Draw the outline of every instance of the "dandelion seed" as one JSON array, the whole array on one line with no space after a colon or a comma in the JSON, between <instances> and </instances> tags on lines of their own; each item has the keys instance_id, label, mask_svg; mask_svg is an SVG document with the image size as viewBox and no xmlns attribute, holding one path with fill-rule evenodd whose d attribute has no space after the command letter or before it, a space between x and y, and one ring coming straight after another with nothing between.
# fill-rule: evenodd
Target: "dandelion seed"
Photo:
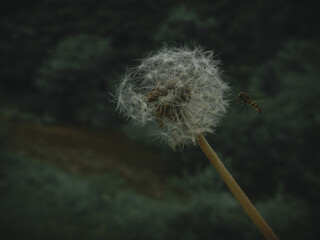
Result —
<instances>
[{"instance_id":1,"label":"dandelion seed","mask_svg":"<svg viewBox=\"0 0 320 240\"><path fill-rule=\"evenodd\" d=\"M217 61L213 59L213 53L210 51L206 52L199 48L191 50L187 48L174 48L172 49L164 47L159 52L152 56L142 60L139 66L127 70L125 77L119 86L116 96L117 105L120 112L136 124L145 124L150 121L157 122L158 126L157 131L157 135L167 142L172 148L180 147L184 145L196 143L197 137L200 133L213 133L222 115L226 112L227 102L225 99L225 94L229 89L228 85L221 80L220 74Z\"/></svg>"}]
</instances>

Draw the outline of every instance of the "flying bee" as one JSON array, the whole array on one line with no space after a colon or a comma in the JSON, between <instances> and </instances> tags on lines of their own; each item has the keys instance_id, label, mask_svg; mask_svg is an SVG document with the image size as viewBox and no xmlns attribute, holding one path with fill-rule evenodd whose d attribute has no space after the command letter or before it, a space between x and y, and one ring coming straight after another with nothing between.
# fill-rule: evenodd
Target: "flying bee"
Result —
<instances>
[{"instance_id":1,"label":"flying bee","mask_svg":"<svg viewBox=\"0 0 320 240\"><path fill-rule=\"evenodd\" d=\"M166 118L173 121L179 120L183 120L182 117L181 107L179 105L186 102L190 99L191 95L191 93L188 87L183 88L179 90L177 94L177 92L173 92L173 88L172 86L169 86L161 88L156 88L150 91L147 96L147 102L151 103L155 101L155 110L154 112L159 122L159 127L162 128L163 126L163 118ZM170 94L174 94L174 95L170 100L166 101L164 98L168 96Z\"/></svg>"},{"instance_id":2,"label":"flying bee","mask_svg":"<svg viewBox=\"0 0 320 240\"><path fill-rule=\"evenodd\" d=\"M262 113L262 110L260 106L254 102L252 98L246 93L244 92L240 92L238 95L238 100L237 104L241 104L246 107L247 107L247 104L251 105L254 109L260 113Z\"/></svg>"}]
</instances>

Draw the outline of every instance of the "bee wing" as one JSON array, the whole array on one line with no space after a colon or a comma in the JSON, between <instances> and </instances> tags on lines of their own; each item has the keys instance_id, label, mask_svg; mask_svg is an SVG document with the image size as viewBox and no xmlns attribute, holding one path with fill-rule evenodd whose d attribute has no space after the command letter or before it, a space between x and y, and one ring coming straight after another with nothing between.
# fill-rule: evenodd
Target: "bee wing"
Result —
<instances>
[{"instance_id":1,"label":"bee wing","mask_svg":"<svg viewBox=\"0 0 320 240\"><path fill-rule=\"evenodd\" d=\"M234 105L239 104L243 102L239 97L239 93L242 92L244 92L238 89L233 89L232 92L232 98L230 102L233 106Z\"/></svg>"},{"instance_id":2,"label":"bee wing","mask_svg":"<svg viewBox=\"0 0 320 240\"><path fill-rule=\"evenodd\" d=\"M253 101L257 103L259 103L267 101L267 97L263 95L259 94L259 95L252 94L254 95L250 95Z\"/></svg>"},{"instance_id":3,"label":"bee wing","mask_svg":"<svg viewBox=\"0 0 320 240\"><path fill-rule=\"evenodd\" d=\"M234 105L238 104L242 101L240 100L239 100L238 96L234 97L230 100L230 102L233 106Z\"/></svg>"},{"instance_id":4,"label":"bee wing","mask_svg":"<svg viewBox=\"0 0 320 240\"><path fill-rule=\"evenodd\" d=\"M267 99L264 95L260 94L253 94L247 93L247 95L251 98L254 103L259 104L264 102L268 100ZM231 99L230 104L233 105L246 104L243 99L239 98L239 93L241 92L235 92L235 94L233 94L233 98Z\"/></svg>"}]
</instances>

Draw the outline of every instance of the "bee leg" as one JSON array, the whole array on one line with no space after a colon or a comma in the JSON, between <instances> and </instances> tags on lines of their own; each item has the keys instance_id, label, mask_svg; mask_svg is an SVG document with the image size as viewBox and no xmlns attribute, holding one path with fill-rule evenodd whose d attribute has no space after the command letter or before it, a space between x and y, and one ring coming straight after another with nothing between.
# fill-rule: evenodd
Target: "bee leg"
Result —
<instances>
[{"instance_id":1,"label":"bee leg","mask_svg":"<svg viewBox=\"0 0 320 240\"><path fill-rule=\"evenodd\" d=\"M181 152L183 151L183 146L184 145L180 144L176 147L180 153Z\"/></svg>"},{"instance_id":2,"label":"bee leg","mask_svg":"<svg viewBox=\"0 0 320 240\"><path fill-rule=\"evenodd\" d=\"M160 119L158 119L159 123L159 126L162 130L163 126L163 121Z\"/></svg>"},{"instance_id":3,"label":"bee leg","mask_svg":"<svg viewBox=\"0 0 320 240\"><path fill-rule=\"evenodd\" d=\"M249 110L247 104L245 104L246 112L248 118L249 116L248 114Z\"/></svg>"},{"instance_id":4,"label":"bee leg","mask_svg":"<svg viewBox=\"0 0 320 240\"><path fill-rule=\"evenodd\" d=\"M163 126L163 121L160 116L157 116L158 124L159 124L159 128L161 128L162 130Z\"/></svg>"},{"instance_id":5,"label":"bee leg","mask_svg":"<svg viewBox=\"0 0 320 240\"><path fill-rule=\"evenodd\" d=\"M245 104L242 103L242 105L238 113L242 113L241 112L244 108ZM240 102L239 104L241 104Z\"/></svg>"}]
</instances>

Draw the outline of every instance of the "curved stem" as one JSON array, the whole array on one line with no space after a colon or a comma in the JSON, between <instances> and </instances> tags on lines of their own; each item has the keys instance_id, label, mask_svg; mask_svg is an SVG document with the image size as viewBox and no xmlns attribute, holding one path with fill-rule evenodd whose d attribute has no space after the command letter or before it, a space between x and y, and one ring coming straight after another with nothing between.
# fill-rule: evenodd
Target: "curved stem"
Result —
<instances>
[{"instance_id":1,"label":"curved stem","mask_svg":"<svg viewBox=\"0 0 320 240\"><path fill-rule=\"evenodd\" d=\"M208 143L203 135L199 133L197 142L200 147L205 154L217 170L230 190L238 201L244 210L245 211L267 240L279 240L279 239L270 227L259 213L252 203L248 198L234 179L221 161Z\"/></svg>"}]
</instances>

